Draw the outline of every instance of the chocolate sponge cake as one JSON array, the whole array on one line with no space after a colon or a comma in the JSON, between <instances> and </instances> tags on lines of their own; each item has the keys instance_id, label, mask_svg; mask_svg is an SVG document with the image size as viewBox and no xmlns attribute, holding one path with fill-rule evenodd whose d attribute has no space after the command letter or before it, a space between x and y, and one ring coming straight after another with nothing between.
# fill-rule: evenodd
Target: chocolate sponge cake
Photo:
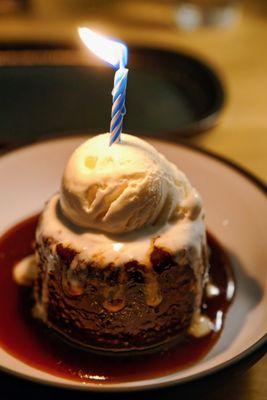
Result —
<instances>
[{"instance_id":1,"label":"chocolate sponge cake","mask_svg":"<svg viewBox=\"0 0 267 400\"><path fill-rule=\"evenodd\" d=\"M137 350L145 349L173 339L182 338L200 309L202 294L207 268L207 259L204 235L200 246L194 246L194 236L176 253L158 246L160 236L148 246L146 262L140 261L140 256L118 263L115 252L113 262L105 262L104 251L89 257L81 246L82 238L90 244L94 240L84 231L77 232L77 228L67 223L60 211L58 196L55 196L46 206L37 231L36 249L38 258L38 272L36 276L34 293L36 302L34 314L67 338L83 347L114 351ZM56 226L51 227L56 213L57 218Z\"/></svg>"},{"instance_id":2,"label":"chocolate sponge cake","mask_svg":"<svg viewBox=\"0 0 267 400\"><path fill-rule=\"evenodd\" d=\"M144 350L172 340L181 338L189 331L194 331L199 319L203 289L207 278L208 268L205 226L201 199L184 174L148 143L131 135L122 134L122 142L109 146L109 134L103 134L90 139L74 151L64 171L60 193L53 196L47 203L41 215L36 234L36 264L34 286L35 305L33 311L34 316L72 342L84 348L118 352L133 350Z\"/></svg>"}]
</instances>

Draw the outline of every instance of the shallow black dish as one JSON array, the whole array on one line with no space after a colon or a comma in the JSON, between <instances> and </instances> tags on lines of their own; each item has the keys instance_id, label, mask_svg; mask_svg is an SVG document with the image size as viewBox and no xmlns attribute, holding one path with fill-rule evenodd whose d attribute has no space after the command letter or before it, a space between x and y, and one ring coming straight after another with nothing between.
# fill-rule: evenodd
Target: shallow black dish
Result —
<instances>
[{"instance_id":1,"label":"shallow black dish","mask_svg":"<svg viewBox=\"0 0 267 400\"><path fill-rule=\"evenodd\" d=\"M12 47L0 50L0 85L1 89L0 104L1 113L0 126L0 144L27 140L61 131L68 132L90 131L95 132L108 130L110 121L111 97L110 93L113 85L114 71L110 67L95 65L95 59L88 53L88 66L78 49L47 46L31 46L20 46L12 50ZM124 130L130 132L168 138L195 134L213 126L224 103L224 92L220 81L213 69L198 59L186 54L157 49L141 47L129 47L129 76L127 94L127 106L128 112L125 117Z\"/></svg>"}]
</instances>

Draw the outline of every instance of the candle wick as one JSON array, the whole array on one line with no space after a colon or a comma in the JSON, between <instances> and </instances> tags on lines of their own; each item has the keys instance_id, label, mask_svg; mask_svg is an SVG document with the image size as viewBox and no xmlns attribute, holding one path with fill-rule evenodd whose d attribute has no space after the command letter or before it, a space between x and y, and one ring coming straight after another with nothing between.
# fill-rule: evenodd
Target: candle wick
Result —
<instances>
[{"instance_id":1,"label":"candle wick","mask_svg":"<svg viewBox=\"0 0 267 400\"><path fill-rule=\"evenodd\" d=\"M124 55L123 49L122 48L120 52L119 63L119 69L125 68L125 64Z\"/></svg>"}]
</instances>

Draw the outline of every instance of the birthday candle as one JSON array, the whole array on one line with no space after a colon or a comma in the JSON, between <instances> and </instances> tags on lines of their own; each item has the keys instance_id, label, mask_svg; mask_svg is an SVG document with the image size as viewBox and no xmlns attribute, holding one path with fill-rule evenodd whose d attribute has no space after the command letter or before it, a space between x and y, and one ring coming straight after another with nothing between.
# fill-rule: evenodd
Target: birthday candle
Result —
<instances>
[{"instance_id":1,"label":"birthday candle","mask_svg":"<svg viewBox=\"0 0 267 400\"><path fill-rule=\"evenodd\" d=\"M126 112L125 102L127 81L128 69L124 68L125 67L120 67L115 74L114 83L114 87L112 92L113 100L111 118L112 118L110 126L110 131L111 135L110 140L110 145L116 142L120 142L120 137L122 129L123 118Z\"/></svg>"},{"instance_id":2,"label":"birthday candle","mask_svg":"<svg viewBox=\"0 0 267 400\"><path fill-rule=\"evenodd\" d=\"M112 96L113 100L112 105L110 131L110 145L116 142L121 142L121 137L123 118L126 112L125 104L128 70L126 67L127 63L127 48L123 43L109 39L94 32L88 28L79 28L79 35L87 47L99 57L110 64L117 69L114 79L114 87L112 91Z\"/></svg>"}]
</instances>

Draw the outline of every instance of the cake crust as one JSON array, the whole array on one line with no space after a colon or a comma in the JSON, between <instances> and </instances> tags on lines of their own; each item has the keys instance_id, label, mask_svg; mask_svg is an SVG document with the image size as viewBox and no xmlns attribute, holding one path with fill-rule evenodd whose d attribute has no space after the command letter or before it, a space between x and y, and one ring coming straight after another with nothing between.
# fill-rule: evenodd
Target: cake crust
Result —
<instances>
[{"instance_id":1,"label":"cake crust","mask_svg":"<svg viewBox=\"0 0 267 400\"><path fill-rule=\"evenodd\" d=\"M167 251L154 246L151 250L149 267L133 260L119 266L112 263L100 267L96 262L92 263L80 260L79 254L73 247L64 245L53 238L39 235L36 245L38 264L34 292L36 304L34 308L34 315L71 341L85 348L116 351L141 350L156 346L166 342L184 337L193 320L195 314L199 311L207 267L207 257L204 245L201 257L197 259L194 249L190 248L181 250L178 254L172 255Z\"/></svg>"}]
</instances>

